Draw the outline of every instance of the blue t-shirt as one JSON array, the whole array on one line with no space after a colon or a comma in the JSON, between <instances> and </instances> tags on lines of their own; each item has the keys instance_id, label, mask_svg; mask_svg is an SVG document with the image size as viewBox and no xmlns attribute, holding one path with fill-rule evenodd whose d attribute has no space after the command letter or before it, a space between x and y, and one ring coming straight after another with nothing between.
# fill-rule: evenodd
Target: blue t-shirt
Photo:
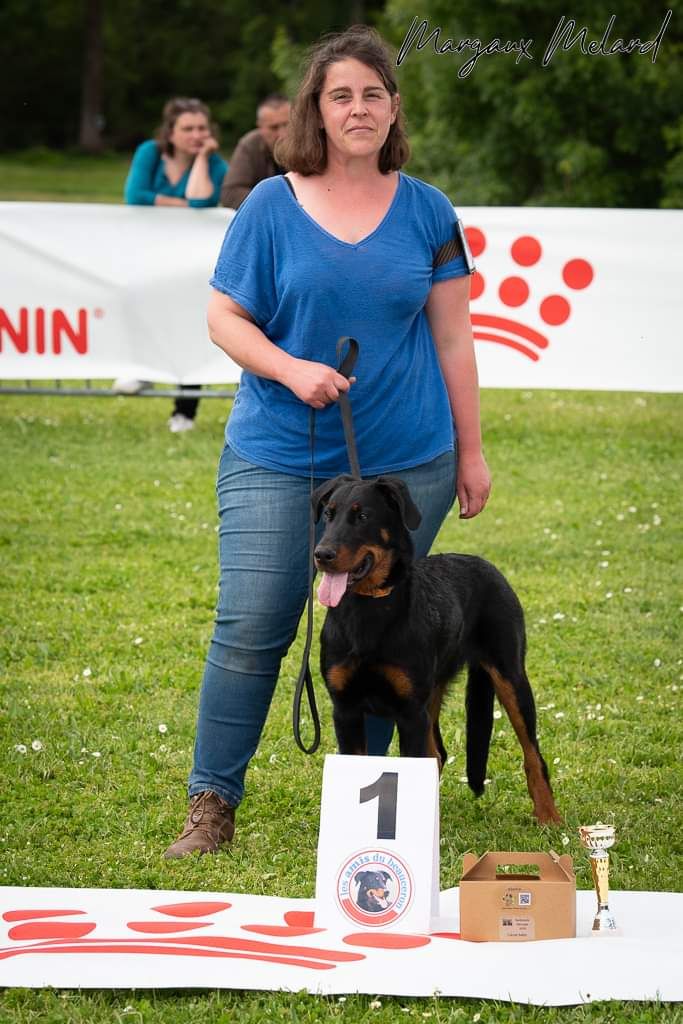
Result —
<instances>
[{"instance_id":1,"label":"blue t-shirt","mask_svg":"<svg viewBox=\"0 0 683 1024\"><path fill-rule=\"evenodd\" d=\"M433 270L435 252L454 237L456 216L450 201L438 189L402 173L389 212L374 231L357 244L340 241L315 222L299 204L282 175L260 182L240 207L226 234L211 284L246 309L270 340L295 357L336 365L336 341L342 334L357 338L360 349L350 396L362 475L371 476L421 465L453 448L453 426L447 394L424 307L433 283L468 273L461 255ZM284 386L244 370L226 431L227 443L245 461L295 475L309 475L309 407ZM316 414L315 474L324 478L348 472L349 468L339 407L335 402Z\"/></svg>"},{"instance_id":2,"label":"blue t-shirt","mask_svg":"<svg viewBox=\"0 0 683 1024\"><path fill-rule=\"evenodd\" d=\"M124 188L124 196L126 204L139 205L153 205L157 194L180 198L184 198L192 164L174 185L167 178L161 152L157 143L153 140L148 140L139 145L134 154ZM208 166L209 174L214 187L211 195L204 199L188 199L188 206L197 208L218 206L221 184L229 166L218 153L212 152L209 156Z\"/></svg>"}]
</instances>

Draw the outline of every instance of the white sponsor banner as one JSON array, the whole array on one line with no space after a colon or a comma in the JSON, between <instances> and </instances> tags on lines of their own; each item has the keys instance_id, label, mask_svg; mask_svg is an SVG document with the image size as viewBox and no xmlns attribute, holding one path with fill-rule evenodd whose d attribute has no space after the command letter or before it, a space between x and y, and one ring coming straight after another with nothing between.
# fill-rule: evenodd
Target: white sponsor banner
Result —
<instances>
[{"instance_id":1,"label":"white sponsor banner","mask_svg":"<svg viewBox=\"0 0 683 1024\"><path fill-rule=\"evenodd\" d=\"M0 264L3 268L0 289L0 379L101 379L123 377L155 382L192 384L237 382L240 369L207 338L206 309L210 293L209 282L226 228L235 212L223 209L181 209L89 204L0 203Z\"/></svg>"},{"instance_id":2,"label":"white sponsor banner","mask_svg":"<svg viewBox=\"0 0 683 1024\"><path fill-rule=\"evenodd\" d=\"M205 319L209 280L232 210L181 210L86 204L0 203L0 257L3 269L0 291L0 379L56 379L130 377L165 383L229 383L239 380L239 369L208 340ZM683 211L534 208L459 208L478 267L472 281L472 319L482 386L671 391L683 391L683 347L680 343L683 303L680 275Z\"/></svg>"},{"instance_id":3,"label":"white sponsor banner","mask_svg":"<svg viewBox=\"0 0 683 1024\"><path fill-rule=\"evenodd\" d=\"M207 988L305 991L326 995L357 992L375 995L472 997L546 1005L563 1005L609 999L683 1001L682 943L683 894L655 892L610 892L610 900L623 934L599 939L589 933L597 902L594 890L577 892L577 938L529 942L466 942L458 935L458 889L442 892L439 925L428 933L379 930L351 924L343 930L316 926L314 900L204 892L0 887L0 986L75 988Z\"/></svg>"},{"instance_id":4,"label":"white sponsor banner","mask_svg":"<svg viewBox=\"0 0 683 1024\"><path fill-rule=\"evenodd\" d=\"M608 390L683 391L683 291L680 286L683 236L683 211L535 208L468 208L458 211L466 227L477 269L472 281L471 312L481 383L490 387L530 387Z\"/></svg>"}]
</instances>

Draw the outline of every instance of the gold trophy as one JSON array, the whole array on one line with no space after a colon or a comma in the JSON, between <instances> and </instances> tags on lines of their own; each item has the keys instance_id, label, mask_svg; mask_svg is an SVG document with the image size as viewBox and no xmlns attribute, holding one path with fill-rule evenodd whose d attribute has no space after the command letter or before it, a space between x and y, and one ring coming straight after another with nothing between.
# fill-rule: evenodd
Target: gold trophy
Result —
<instances>
[{"instance_id":1,"label":"gold trophy","mask_svg":"<svg viewBox=\"0 0 683 1024\"><path fill-rule=\"evenodd\" d=\"M615 843L615 828L599 822L591 826L580 826L578 832L582 844L590 853L590 859L593 879L596 890L598 902L598 910L593 922L591 934L600 936L607 935L616 935L620 933L608 904L608 891L609 857L607 850Z\"/></svg>"}]
</instances>

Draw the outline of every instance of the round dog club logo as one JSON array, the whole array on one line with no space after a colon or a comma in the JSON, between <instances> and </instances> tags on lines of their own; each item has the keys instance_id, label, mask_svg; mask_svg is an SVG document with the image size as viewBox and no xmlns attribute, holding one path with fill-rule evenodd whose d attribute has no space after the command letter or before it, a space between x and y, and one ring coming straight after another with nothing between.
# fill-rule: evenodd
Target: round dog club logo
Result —
<instances>
[{"instance_id":1,"label":"round dog club logo","mask_svg":"<svg viewBox=\"0 0 683 1024\"><path fill-rule=\"evenodd\" d=\"M386 926L392 924L405 914L412 901L414 887L411 873L406 863L396 854L380 849L366 849L356 853L344 861L337 875L336 894L338 905L346 916L355 923L373 927Z\"/></svg>"}]
</instances>

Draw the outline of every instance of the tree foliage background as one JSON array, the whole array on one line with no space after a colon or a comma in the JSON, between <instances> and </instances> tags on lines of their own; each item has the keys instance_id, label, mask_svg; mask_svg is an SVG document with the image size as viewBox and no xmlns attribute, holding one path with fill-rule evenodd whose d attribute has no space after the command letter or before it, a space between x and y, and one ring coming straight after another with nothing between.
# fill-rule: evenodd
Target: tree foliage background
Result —
<instances>
[{"instance_id":1,"label":"tree foliage background","mask_svg":"<svg viewBox=\"0 0 683 1024\"><path fill-rule=\"evenodd\" d=\"M473 51L436 53L432 45L408 53L398 72L413 150L409 171L435 183L460 204L658 207L683 207L683 0L664 6L644 6L636 0L574 0L570 8L561 0L501 0L479 5L453 0L395 0L343 3L338 0L259 0L178 0L172 5L155 0L5 0L0 9L0 149L6 151L39 146L64 149L78 145L85 67L94 44L86 34L87 15L98 7L102 18L101 139L109 148L128 149L152 133L165 100L173 95L196 95L209 103L222 131L222 149L228 155L239 136L253 126L256 102L269 91L294 91L302 55L320 35L360 20L376 25L398 49L415 17L441 29L439 43L477 38L483 42L532 39L533 61L507 54L484 54L466 78L457 73ZM673 12L654 65L650 55L584 55L577 44L542 67L542 55L562 15L588 28L587 39L600 40L612 13L617 17L609 39L654 39L669 8Z\"/></svg>"}]
</instances>

